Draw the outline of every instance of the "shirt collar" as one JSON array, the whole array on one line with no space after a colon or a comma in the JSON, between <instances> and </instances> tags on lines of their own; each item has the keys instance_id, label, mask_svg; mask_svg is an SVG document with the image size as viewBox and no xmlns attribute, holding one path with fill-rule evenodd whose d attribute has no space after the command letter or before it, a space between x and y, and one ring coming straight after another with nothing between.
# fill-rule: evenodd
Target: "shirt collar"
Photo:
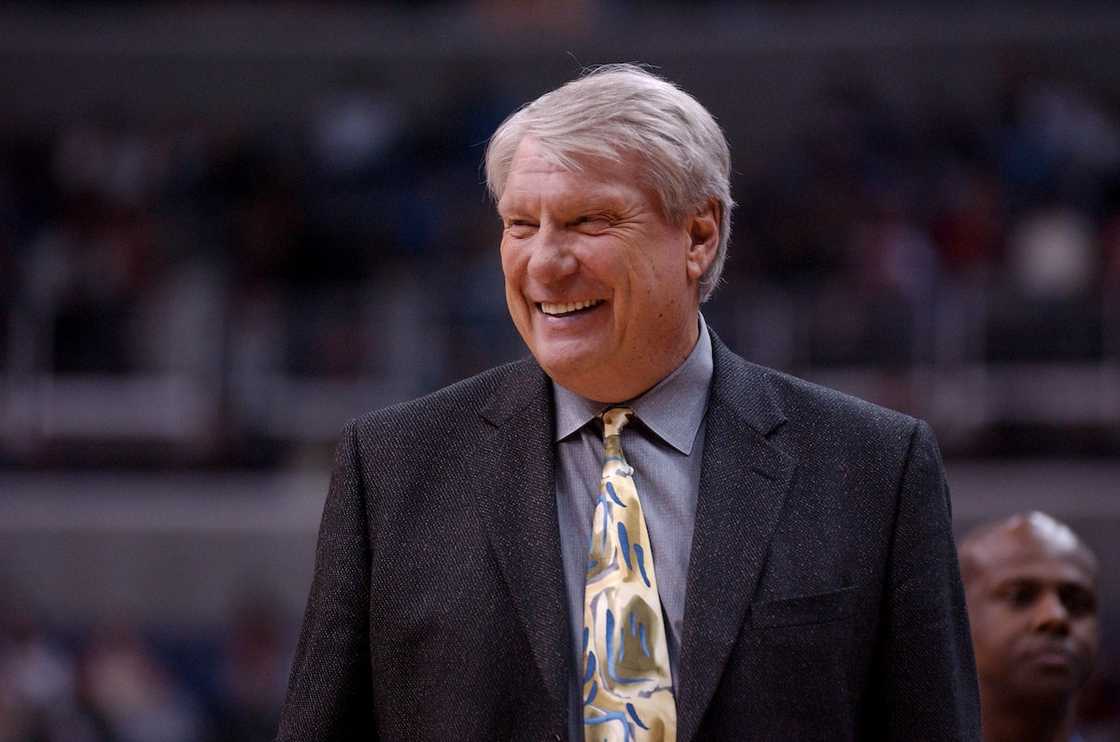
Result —
<instances>
[{"instance_id":1,"label":"shirt collar","mask_svg":"<svg viewBox=\"0 0 1120 742\"><path fill-rule=\"evenodd\" d=\"M712 346L706 323L701 315L699 319L699 337L694 347L684 362L652 388L628 404L638 418L659 437L681 453L689 456L705 411L713 369ZM552 381L556 406L555 440L559 441L571 436L609 406L585 398Z\"/></svg>"}]
</instances>

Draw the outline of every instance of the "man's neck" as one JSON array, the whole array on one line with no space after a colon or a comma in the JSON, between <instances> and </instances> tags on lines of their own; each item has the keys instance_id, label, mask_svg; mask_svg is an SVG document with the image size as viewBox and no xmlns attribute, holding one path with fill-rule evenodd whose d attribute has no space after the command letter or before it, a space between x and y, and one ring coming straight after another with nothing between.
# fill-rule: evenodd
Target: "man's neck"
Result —
<instances>
[{"instance_id":1,"label":"man's neck","mask_svg":"<svg viewBox=\"0 0 1120 742\"><path fill-rule=\"evenodd\" d=\"M681 331L670 333L663 347L646 349L648 354L657 360L639 372L637 367L627 369L626 373L606 373L607 365L592 369L590 373L574 378L569 376L559 377L546 369L554 381L570 391L584 398L604 405L627 403L645 394L681 368L696 348L701 334L700 327L701 318L697 304L694 314L687 320L690 324Z\"/></svg>"},{"instance_id":2,"label":"man's neck","mask_svg":"<svg viewBox=\"0 0 1120 742\"><path fill-rule=\"evenodd\" d=\"M1074 722L1073 703L1066 699L1054 704L1043 704L1029 700L999 700L984 698L982 721L984 742L1069 742L1072 735Z\"/></svg>"}]
</instances>

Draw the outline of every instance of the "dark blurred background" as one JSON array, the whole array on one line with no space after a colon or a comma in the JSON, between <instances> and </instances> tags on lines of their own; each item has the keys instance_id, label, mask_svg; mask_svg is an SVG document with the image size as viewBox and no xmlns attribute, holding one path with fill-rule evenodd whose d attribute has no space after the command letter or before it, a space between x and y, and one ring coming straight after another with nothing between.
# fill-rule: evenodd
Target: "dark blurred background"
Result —
<instances>
[{"instance_id":1,"label":"dark blurred background","mask_svg":"<svg viewBox=\"0 0 1120 742\"><path fill-rule=\"evenodd\" d=\"M740 354L925 418L937 429L947 461L958 529L1033 507L1073 524L1102 558L1103 656L1081 712L1086 740L1120 739L1120 581L1110 568L1120 557L1120 14L1115 3L1024 2L876 3L782 2L478 2L348 3L16 2L0 9L0 741L249 742L271 738L306 593L334 438L344 422L365 410L413 397L525 352L506 315L497 250L499 225L485 194L480 165L487 136L513 108L599 62L646 61L696 95L719 119L732 143L737 210L725 285L704 311L710 326Z\"/></svg>"}]
</instances>

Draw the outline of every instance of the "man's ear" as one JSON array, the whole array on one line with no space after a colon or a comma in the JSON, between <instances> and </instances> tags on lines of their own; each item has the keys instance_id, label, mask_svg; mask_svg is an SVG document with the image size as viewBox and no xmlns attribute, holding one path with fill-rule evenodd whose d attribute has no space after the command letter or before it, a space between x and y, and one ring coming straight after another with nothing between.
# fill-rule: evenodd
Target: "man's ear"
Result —
<instances>
[{"instance_id":1,"label":"man's ear","mask_svg":"<svg viewBox=\"0 0 1120 742\"><path fill-rule=\"evenodd\" d=\"M686 258L686 270L690 280L698 281L714 260L719 246L722 220L722 206L717 199L711 198L687 219L689 242Z\"/></svg>"}]
</instances>

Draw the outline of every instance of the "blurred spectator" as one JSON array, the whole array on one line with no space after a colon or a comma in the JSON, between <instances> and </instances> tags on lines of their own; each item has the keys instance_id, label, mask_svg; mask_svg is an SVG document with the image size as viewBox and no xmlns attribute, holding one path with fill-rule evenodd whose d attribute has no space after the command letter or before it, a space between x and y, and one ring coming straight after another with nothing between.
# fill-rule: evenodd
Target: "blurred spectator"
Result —
<instances>
[{"instance_id":1,"label":"blurred spectator","mask_svg":"<svg viewBox=\"0 0 1120 742\"><path fill-rule=\"evenodd\" d=\"M74 668L70 657L48 638L39 624L26 612L20 611L8 617L0 635L0 742L63 739L55 736L64 730L90 732L88 724L82 724L74 704L75 682ZM77 735L66 739L80 740L89 738Z\"/></svg>"},{"instance_id":2,"label":"blurred spectator","mask_svg":"<svg viewBox=\"0 0 1120 742\"><path fill-rule=\"evenodd\" d=\"M1075 737L1075 702L1077 692L1086 684L1095 661L1099 642L1097 614L1097 559L1068 527L1045 514L1036 512L1016 515L968 534L960 546L961 570L966 592L981 694L984 739L988 742L1071 742Z\"/></svg>"},{"instance_id":3,"label":"blurred spectator","mask_svg":"<svg viewBox=\"0 0 1120 742\"><path fill-rule=\"evenodd\" d=\"M1017 225L1010 236L1009 254L1011 275L1018 289L1027 297L1042 300L1080 297L1087 293L1096 274L1099 261L1091 225L1082 213L1070 208L1052 208L1030 214Z\"/></svg>"},{"instance_id":4,"label":"blurred spectator","mask_svg":"<svg viewBox=\"0 0 1120 742\"><path fill-rule=\"evenodd\" d=\"M56 409L84 409L88 420L107 420L102 404L74 405L24 390L64 388L108 399L124 384L167 384L177 402L175 420L156 419L168 406L137 404L117 429L105 422L103 439L118 437L121 462L198 460L249 465L279 461L343 423L317 401L345 388L377 405L416 395L524 352L487 286L495 277L495 225L477 191L480 144L508 109L500 83L482 66L456 59L418 95L371 65L347 63L305 113L269 120L119 120L110 113L19 134L0 158L0 372L20 380L18 405L0 409L2 454L19 464L72 465L95 455L82 438L56 447L48 429ZM932 112L902 105L882 87L843 71L806 101L784 150L758 155L759 166L736 176L742 225L730 254L728 285L705 310L716 327L750 356L811 376L835 366L873 380L852 391L932 417L915 379L921 372L998 363L1106 363L1120 351L1120 128L1106 98L1076 84L1024 77L1007 86L1002 121L949 95ZM152 432L175 431L181 447L129 445ZM310 410L311 426L282 419L288 409ZM508 15L513 7L482 3L475 12ZM729 134L748 138L751 129L731 119Z\"/></svg>"},{"instance_id":5,"label":"blurred spectator","mask_svg":"<svg viewBox=\"0 0 1120 742\"><path fill-rule=\"evenodd\" d=\"M212 742L267 742L274 738L279 718L279 710L284 697L290 660L287 651L286 637L280 624L278 610L268 598L251 597L235 609L219 673L220 705L214 725Z\"/></svg>"},{"instance_id":6,"label":"blurred spectator","mask_svg":"<svg viewBox=\"0 0 1120 742\"><path fill-rule=\"evenodd\" d=\"M81 660L80 695L92 714L113 742L194 742L202 736L202 719L197 705L186 696L135 630L126 626L118 625L98 632L87 647Z\"/></svg>"},{"instance_id":7,"label":"blurred spectator","mask_svg":"<svg viewBox=\"0 0 1120 742\"><path fill-rule=\"evenodd\" d=\"M945 174L939 183L939 199L942 203L941 210L936 216L931 229L931 233L940 251L942 264L946 271L959 275L966 275L986 271L999 255L1003 235L1002 186L998 179L976 166L949 162Z\"/></svg>"}]
</instances>

